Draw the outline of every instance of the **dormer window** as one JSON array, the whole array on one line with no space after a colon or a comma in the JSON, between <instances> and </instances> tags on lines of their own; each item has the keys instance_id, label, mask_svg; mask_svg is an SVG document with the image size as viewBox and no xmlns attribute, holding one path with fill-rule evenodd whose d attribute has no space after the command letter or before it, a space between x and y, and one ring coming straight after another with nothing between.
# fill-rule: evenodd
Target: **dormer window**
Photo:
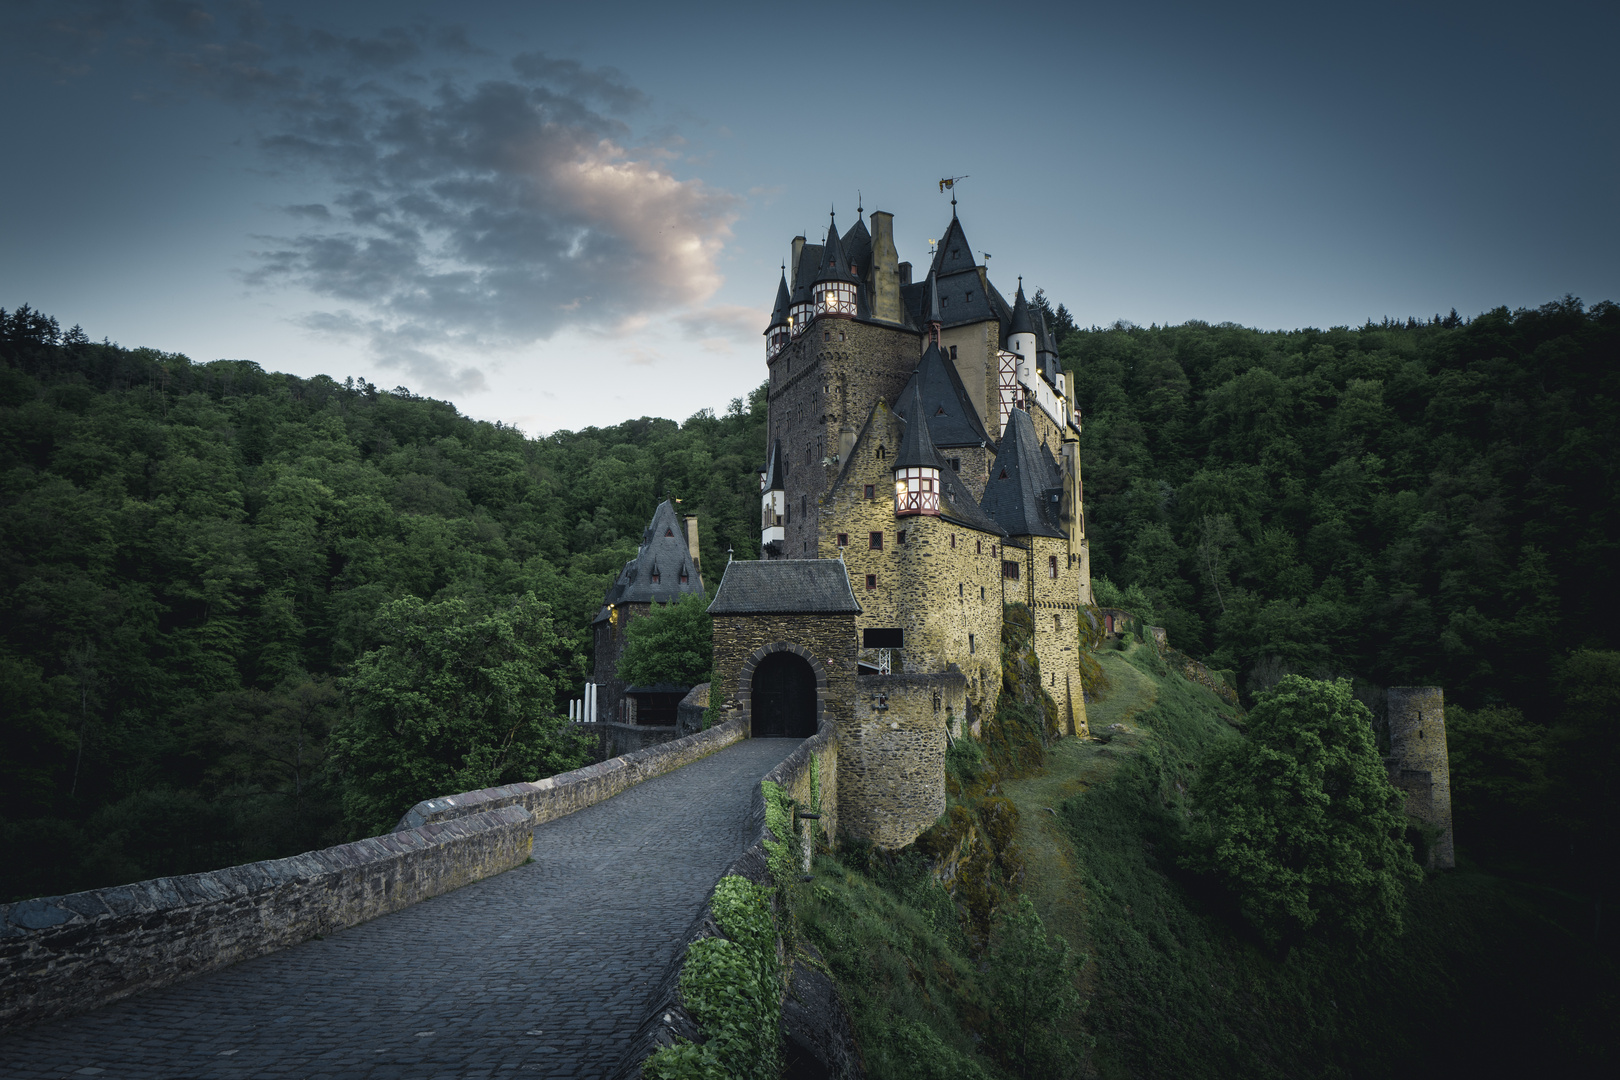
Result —
<instances>
[{"instance_id":1,"label":"dormer window","mask_svg":"<svg viewBox=\"0 0 1620 1080\"><path fill-rule=\"evenodd\" d=\"M653 584L659 584L661 579L660 573L655 567L650 574L650 582Z\"/></svg>"},{"instance_id":2,"label":"dormer window","mask_svg":"<svg viewBox=\"0 0 1620 1080\"><path fill-rule=\"evenodd\" d=\"M965 302L971 303L973 299L973 295L972 291L968 291L965 295Z\"/></svg>"},{"instance_id":3,"label":"dormer window","mask_svg":"<svg viewBox=\"0 0 1620 1080\"><path fill-rule=\"evenodd\" d=\"M673 533L671 528L666 527L665 537L673 537Z\"/></svg>"},{"instance_id":4,"label":"dormer window","mask_svg":"<svg viewBox=\"0 0 1620 1080\"><path fill-rule=\"evenodd\" d=\"M684 585L689 583L689 574L684 568L679 574L678 580L679 584Z\"/></svg>"}]
</instances>

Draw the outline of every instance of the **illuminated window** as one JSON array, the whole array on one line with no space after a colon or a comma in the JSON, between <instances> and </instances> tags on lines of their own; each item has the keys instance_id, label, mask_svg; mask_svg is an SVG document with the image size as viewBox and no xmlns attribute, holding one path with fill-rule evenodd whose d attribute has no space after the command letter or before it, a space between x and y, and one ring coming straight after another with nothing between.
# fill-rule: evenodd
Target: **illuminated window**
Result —
<instances>
[{"instance_id":1,"label":"illuminated window","mask_svg":"<svg viewBox=\"0 0 1620 1080\"><path fill-rule=\"evenodd\" d=\"M921 514L937 515L939 511L939 471L932 468L915 467L895 470L896 515Z\"/></svg>"}]
</instances>

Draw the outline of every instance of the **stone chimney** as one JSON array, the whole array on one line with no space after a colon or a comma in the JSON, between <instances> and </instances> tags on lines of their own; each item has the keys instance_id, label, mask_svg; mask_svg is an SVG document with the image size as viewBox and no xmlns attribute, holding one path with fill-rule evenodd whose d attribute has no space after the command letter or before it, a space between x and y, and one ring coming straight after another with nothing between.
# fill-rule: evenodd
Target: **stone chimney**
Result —
<instances>
[{"instance_id":1,"label":"stone chimney","mask_svg":"<svg viewBox=\"0 0 1620 1080\"><path fill-rule=\"evenodd\" d=\"M790 294L796 289L799 278L799 269L801 256L807 240L802 234L794 237L792 241L792 251L791 274L789 281Z\"/></svg>"},{"instance_id":2,"label":"stone chimney","mask_svg":"<svg viewBox=\"0 0 1620 1080\"><path fill-rule=\"evenodd\" d=\"M870 295L872 316L877 319L897 323L902 321L898 256L893 237L892 213L874 210L871 214L872 259L870 277Z\"/></svg>"}]
</instances>

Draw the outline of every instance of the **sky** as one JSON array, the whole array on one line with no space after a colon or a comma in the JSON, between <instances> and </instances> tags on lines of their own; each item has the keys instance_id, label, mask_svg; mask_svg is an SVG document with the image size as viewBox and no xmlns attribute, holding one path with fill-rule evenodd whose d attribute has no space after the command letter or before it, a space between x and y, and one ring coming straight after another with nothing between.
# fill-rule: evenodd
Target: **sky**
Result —
<instances>
[{"instance_id":1,"label":"sky","mask_svg":"<svg viewBox=\"0 0 1620 1080\"><path fill-rule=\"evenodd\" d=\"M852 225L858 207L893 212L900 257L921 265L952 213L938 180L954 176L963 228L1003 293L1041 288L1083 325L1224 322L1283 329L1536 306L1565 296L1620 301L1620 65L1613 60L1620 5L1591 3L1128 4L730 4L243 0L7 0L0 77L9 152L0 175L0 307L27 303L92 336L206 359L249 359L269 370L357 378L454 401L464 413L541 434L649 415L681 419L744 395L765 378L763 331L792 236Z\"/></svg>"}]
</instances>

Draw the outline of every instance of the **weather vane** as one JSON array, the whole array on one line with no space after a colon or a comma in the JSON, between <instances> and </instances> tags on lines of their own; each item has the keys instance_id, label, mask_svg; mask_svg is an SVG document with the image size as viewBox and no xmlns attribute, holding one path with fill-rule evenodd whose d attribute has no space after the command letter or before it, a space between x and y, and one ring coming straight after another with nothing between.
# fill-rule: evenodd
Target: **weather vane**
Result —
<instances>
[{"instance_id":1,"label":"weather vane","mask_svg":"<svg viewBox=\"0 0 1620 1080\"><path fill-rule=\"evenodd\" d=\"M955 217L957 201L954 191L954 187L960 181L970 177L965 175L956 177L942 178L939 182L939 190L941 194L950 189L952 193L951 205L953 209L953 218Z\"/></svg>"}]
</instances>

